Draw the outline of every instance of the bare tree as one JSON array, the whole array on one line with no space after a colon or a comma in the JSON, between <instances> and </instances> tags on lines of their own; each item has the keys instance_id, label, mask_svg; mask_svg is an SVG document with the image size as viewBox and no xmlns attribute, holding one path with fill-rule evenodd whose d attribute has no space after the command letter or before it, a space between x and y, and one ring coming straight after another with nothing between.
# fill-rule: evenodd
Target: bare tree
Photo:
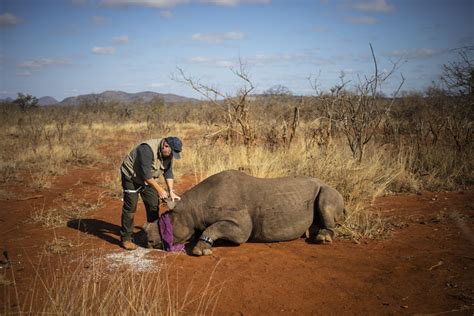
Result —
<instances>
[{"instance_id":1,"label":"bare tree","mask_svg":"<svg viewBox=\"0 0 474 316\"><path fill-rule=\"evenodd\" d=\"M181 68L178 67L179 77L172 79L186 84L212 103L222 109L222 117L225 124L217 133L225 133L227 140L234 141L240 136L242 138L245 145L250 145L255 139L255 132L250 121L249 111L250 107L249 95L255 88L251 81L247 70L241 60L239 60L239 69L230 69L239 79L243 81L243 85L237 92L235 96L224 93L217 88L209 85L203 84L200 81L187 76Z\"/></svg>"},{"instance_id":2,"label":"bare tree","mask_svg":"<svg viewBox=\"0 0 474 316\"><path fill-rule=\"evenodd\" d=\"M472 143L474 135L474 124L472 120L467 116L453 115L449 115L446 120L447 131L454 141L456 148L458 152L465 152L467 147L471 145L472 147Z\"/></svg>"},{"instance_id":3,"label":"bare tree","mask_svg":"<svg viewBox=\"0 0 474 316\"><path fill-rule=\"evenodd\" d=\"M330 90L330 94L319 94L322 98L325 114L328 120L327 133L332 138L334 126L333 121L337 122L346 138L346 139L354 158L361 162L363 158L365 147L374 137L380 124L388 115L397 95L401 88L405 80L402 74L400 84L392 97L391 102L381 102L381 86L388 78L392 76L399 66L399 61L392 63L392 67L387 73L380 73L372 45L369 43L374 65L374 72L372 76L358 77L358 82L355 86L356 90L354 94L345 89L349 81L344 80L344 72L340 77L341 82L335 86ZM313 90L319 91L315 80L312 83Z\"/></svg>"},{"instance_id":4,"label":"bare tree","mask_svg":"<svg viewBox=\"0 0 474 316\"><path fill-rule=\"evenodd\" d=\"M443 74L441 75L441 79L448 89L458 94L464 95L466 94L472 96L474 93L474 60L469 56L474 50L474 46L460 48L458 52L460 59L459 61L454 61L443 65Z\"/></svg>"},{"instance_id":5,"label":"bare tree","mask_svg":"<svg viewBox=\"0 0 474 316\"><path fill-rule=\"evenodd\" d=\"M345 80L345 73L342 71L339 77L340 83L331 88L329 93L325 93L320 89L318 76L315 78L311 76L308 79L311 87L315 93L316 98L315 101L322 105L322 117L318 118L323 126L318 132L320 141L318 143L322 144L323 143L327 144L331 142L335 132L337 120L336 119L336 106L340 104L344 98L346 93L346 86L351 82Z\"/></svg>"},{"instance_id":6,"label":"bare tree","mask_svg":"<svg viewBox=\"0 0 474 316\"><path fill-rule=\"evenodd\" d=\"M356 95L348 95L340 100L344 101L337 108L337 116L342 124L342 130L346 137L354 158L361 162L363 158L365 147L372 139L376 133L379 126L383 119L387 117L398 93L406 79L401 74L401 81L390 102L387 106L381 106L379 101L381 93L381 84L385 82L398 68L399 62L393 63L391 69L386 73L380 73L372 45L369 43L374 66L374 74L370 77L359 78L359 82L356 86Z\"/></svg>"},{"instance_id":7,"label":"bare tree","mask_svg":"<svg viewBox=\"0 0 474 316\"><path fill-rule=\"evenodd\" d=\"M448 91L443 91L442 95L447 102L451 100L449 107L449 111L446 116L446 130L451 137L459 153L467 153L466 149L472 144L472 140L474 136L473 124L474 112L474 61L472 53L474 52L474 46L468 46L457 49L460 59L443 65L443 73L441 77L442 82L446 85Z\"/></svg>"}]
</instances>

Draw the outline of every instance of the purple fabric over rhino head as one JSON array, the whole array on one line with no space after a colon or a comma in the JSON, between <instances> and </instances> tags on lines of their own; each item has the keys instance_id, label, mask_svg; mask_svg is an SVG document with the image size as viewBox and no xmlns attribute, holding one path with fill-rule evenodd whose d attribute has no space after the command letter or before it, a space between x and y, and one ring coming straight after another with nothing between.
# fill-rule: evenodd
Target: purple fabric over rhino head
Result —
<instances>
[{"instance_id":1,"label":"purple fabric over rhino head","mask_svg":"<svg viewBox=\"0 0 474 316\"><path fill-rule=\"evenodd\" d=\"M179 252L184 250L185 248L184 244L173 244L173 229L170 217L169 216L169 212L166 212L160 217L159 222L159 228L162 241L164 245L164 247L166 251L175 252Z\"/></svg>"}]
</instances>

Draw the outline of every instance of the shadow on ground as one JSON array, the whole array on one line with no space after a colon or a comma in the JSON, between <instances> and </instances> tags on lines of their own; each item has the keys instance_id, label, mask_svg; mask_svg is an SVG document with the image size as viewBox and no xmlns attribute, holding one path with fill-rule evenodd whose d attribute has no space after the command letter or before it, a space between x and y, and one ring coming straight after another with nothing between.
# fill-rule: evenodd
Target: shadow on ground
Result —
<instances>
[{"instance_id":1,"label":"shadow on ground","mask_svg":"<svg viewBox=\"0 0 474 316\"><path fill-rule=\"evenodd\" d=\"M96 219L76 219L68 222L67 225L70 228L76 229L87 234L91 234L99 238L112 244L120 246L121 245L120 238L120 226L102 220Z\"/></svg>"}]
</instances>

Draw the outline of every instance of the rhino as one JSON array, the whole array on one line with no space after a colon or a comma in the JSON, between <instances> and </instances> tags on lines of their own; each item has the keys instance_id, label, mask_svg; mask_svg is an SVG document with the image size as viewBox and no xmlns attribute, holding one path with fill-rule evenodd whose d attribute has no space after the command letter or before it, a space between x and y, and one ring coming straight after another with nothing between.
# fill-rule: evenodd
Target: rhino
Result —
<instances>
[{"instance_id":1,"label":"rhino","mask_svg":"<svg viewBox=\"0 0 474 316\"><path fill-rule=\"evenodd\" d=\"M318 179L304 176L291 176L267 179L254 177L235 170L227 170L211 176L183 194L181 200L170 206L169 216L173 229L173 243L186 243L195 235L200 238L192 250L192 254L199 256L212 254L213 242L220 239L239 244L249 241L256 242L274 242L294 240L306 234L308 241L316 243L331 243L336 236L335 227L337 222L343 219L345 213L343 198L339 192ZM159 248L163 246L159 231L159 221L144 224L143 229L148 247Z\"/></svg>"}]
</instances>

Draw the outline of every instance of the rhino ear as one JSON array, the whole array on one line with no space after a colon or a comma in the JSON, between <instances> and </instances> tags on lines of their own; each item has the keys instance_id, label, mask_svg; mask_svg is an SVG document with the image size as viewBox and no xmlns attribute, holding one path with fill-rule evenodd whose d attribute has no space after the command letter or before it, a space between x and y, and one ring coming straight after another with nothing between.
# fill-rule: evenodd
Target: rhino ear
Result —
<instances>
[{"instance_id":1,"label":"rhino ear","mask_svg":"<svg viewBox=\"0 0 474 316\"><path fill-rule=\"evenodd\" d=\"M165 201L167 204L169 210L173 210L176 206L177 202L171 199L172 198L169 198L165 199Z\"/></svg>"}]
</instances>

